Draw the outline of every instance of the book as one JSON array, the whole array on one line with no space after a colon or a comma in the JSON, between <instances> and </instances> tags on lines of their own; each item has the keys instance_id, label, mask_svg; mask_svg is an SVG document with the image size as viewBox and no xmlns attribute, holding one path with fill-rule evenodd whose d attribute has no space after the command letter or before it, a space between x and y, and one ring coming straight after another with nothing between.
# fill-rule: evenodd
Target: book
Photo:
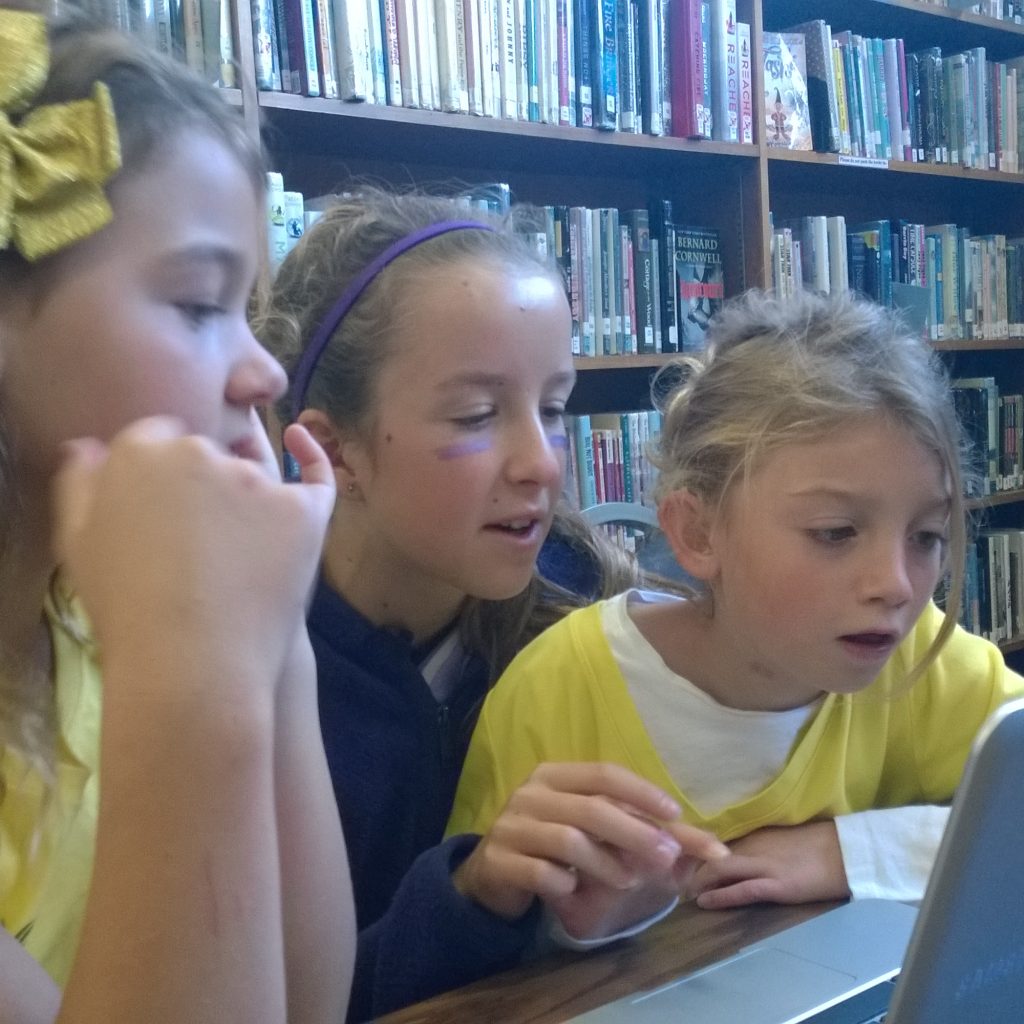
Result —
<instances>
[{"instance_id":1,"label":"book","mask_svg":"<svg viewBox=\"0 0 1024 1024\"><path fill-rule=\"evenodd\" d=\"M314 0L313 12L314 16L314 28L320 93L323 98L339 98L339 89L337 75L337 63L335 53L335 35L331 0Z\"/></svg>"},{"instance_id":2,"label":"book","mask_svg":"<svg viewBox=\"0 0 1024 1024\"><path fill-rule=\"evenodd\" d=\"M658 269L655 278L660 298L657 321L660 338L660 352L678 352L677 313L677 289L674 264L675 258L675 246L672 201L668 199L652 200L648 207L653 264Z\"/></svg>"},{"instance_id":3,"label":"book","mask_svg":"<svg viewBox=\"0 0 1024 1024\"><path fill-rule=\"evenodd\" d=\"M813 149L820 152L839 152L841 145L838 96L832 54L832 37L830 25L822 19L816 19L786 28L787 33L801 33L805 38L805 48L807 99L810 118Z\"/></svg>"},{"instance_id":4,"label":"book","mask_svg":"<svg viewBox=\"0 0 1024 1024\"><path fill-rule=\"evenodd\" d=\"M634 303L636 322L637 352L642 353L656 352L655 336L653 272L652 250L648 211L644 208L625 211L623 216L629 228L632 242Z\"/></svg>"},{"instance_id":5,"label":"book","mask_svg":"<svg viewBox=\"0 0 1024 1024\"><path fill-rule=\"evenodd\" d=\"M277 34L274 9L272 0L251 0L252 38L255 64L256 84L258 89L270 91L280 91L282 86L277 49Z\"/></svg>"},{"instance_id":6,"label":"book","mask_svg":"<svg viewBox=\"0 0 1024 1024\"><path fill-rule=\"evenodd\" d=\"M710 50L712 110L712 133L715 140L739 142L739 72L736 21L736 0L710 0Z\"/></svg>"},{"instance_id":7,"label":"book","mask_svg":"<svg viewBox=\"0 0 1024 1024\"><path fill-rule=\"evenodd\" d=\"M753 102L753 79L750 26L743 22L737 22L737 34L739 54L739 141L744 144L754 144L753 126L754 117Z\"/></svg>"},{"instance_id":8,"label":"book","mask_svg":"<svg viewBox=\"0 0 1024 1024\"><path fill-rule=\"evenodd\" d=\"M285 216L285 194L282 175L278 172L266 172L267 190L267 213L270 270L275 273L288 251L287 230Z\"/></svg>"},{"instance_id":9,"label":"book","mask_svg":"<svg viewBox=\"0 0 1024 1024\"><path fill-rule=\"evenodd\" d=\"M590 28L592 43L593 107L593 127L605 130L615 130L618 126L618 21L617 0L592 0Z\"/></svg>"},{"instance_id":10,"label":"book","mask_svg":"<svg viewBox=\"0 0 1024 1024\"><path fill-rule=\"evenodd\" d=\"M674 268L678 301L679 347L681 351L703 351L709 322L724 302L724 278L719 232L716 228L674 225L675 247Z\"/></svg>"},{"instance_id":11,"label":"book","mask_svg":"<svg viewBox=\"0 0 1024 1024\"><path fill-rule=\"evenodd\" d=\"M304 233L304 198L302 193L294 191L284 190L283 195L283 208L285 224L286 242L286 254L295 246Z\"/></svg>"},{"instance_id":12,"label":"book","mask_svg":"<svg viewBox=\"0 0 1024 1024\"><path fill-rule=\"evenodd\" d=\"M813 146L806 79L804 41L802 33L767 32L763 32L763 57L766 118L765 135L767 146L799 150L811 150Z\"/></svg>"},{"instance_id":13,"label":"book","mask_svg":"<svg viewBox=\"0 0 1024 1024\"><path fill-rule=\"evenodd\" d=\"M340 98L351 101L373 99L374 89L370 66L370 30L368 25L366 0L331 0L334 6L335 58L338 63L338 89Z\"/></svg>"},{"instance_id":14,"label":"book","mask_svg":"<svg viewBox=\"0 0 1024 1024\"><path fill-rule=\"evenodd\" d=\"M581 127L593 127L593 45L591 29L591 15L593 11L591 0L573 0L574 31L574 45L576 68L576 93L577 125Z\"/></svg>"},{"instance_id":15,"label":"book","mask_svg":"<svg viewBox=\"0 0 1024 1024\"><path fill-rule=\"evenodd\" d=\"M712 128L710 50L710 10L707 0L675 0L670 9L671 65L672 71L670 81L672 109L672 135L684 138L712 138Z\"/></svg>"}]
</instances>

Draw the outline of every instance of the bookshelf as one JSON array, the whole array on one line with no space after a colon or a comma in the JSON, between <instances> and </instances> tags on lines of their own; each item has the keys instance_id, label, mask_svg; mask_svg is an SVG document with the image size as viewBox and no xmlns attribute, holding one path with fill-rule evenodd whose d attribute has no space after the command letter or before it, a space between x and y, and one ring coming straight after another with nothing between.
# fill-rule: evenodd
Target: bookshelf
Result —
<instances>
[{"instance_id":1,"label":"bookshelf","mask_svg":"<svg viewBox=\"0 0 1024 1024\"><path fill-rule=\"evenodd\" d=\"M677 222L716 227L721 235L726 295L771 283L771 219L842 213L849 223L881 218L904 218L928 224L948 222L970 226L974 232L1024 236L1024 174L891 159L883 166L856 166L834 154L773 149L765 145L762 61L753 59L753 144L624 133L336 100L256 90L250 0L230 0L235 7L240 87L232 92L253 132L261 131L274 165L290 187L315 196L364 179L397 185L508 182L516 199L537 204L644 207L654 198L671 198ZM750 25L752 53L759 56L763 34L816 18L868 36L904 38L908 51L938 45L945 54L983 45L990 61L1024 56L1024 25L914 0L736 0L737 19ZM602 412L647 406L650 376L667 357L659 355L577 358L579 377L569 411ZM936 344L956 376L993 375L1004 392L1024 391L1024 336L988 341L941 341ZM983 498L985 521L996 526L1024 527L1024 491L1015 490ZM1024 650L1024 637L1003 644L1007 650Z\"/></svg>"}]
</instances>

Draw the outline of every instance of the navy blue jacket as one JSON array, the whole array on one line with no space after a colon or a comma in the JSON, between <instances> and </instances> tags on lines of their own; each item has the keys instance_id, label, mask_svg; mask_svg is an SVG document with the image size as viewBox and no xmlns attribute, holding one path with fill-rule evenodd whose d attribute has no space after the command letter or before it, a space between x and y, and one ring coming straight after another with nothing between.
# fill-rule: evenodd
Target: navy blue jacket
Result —
<instances>
[{"instance_id":1,"label":"navy blue jacket","mask_svg":"<svg viewBox=\"0 0 1024 1024\"><path fill-rule=\"evenodd\" d=\"M533 938L538 914L536 908L518 922L508 923L456 893L450 873L472 850L479 837L465 835L441 842L470 735L487 686L488 670L481 660L471 660L449 703L439 707L417 667L425 652L415 650L407 635L374 626L321 580L307 622L317 662L320 716L326 752L347 843L359 931L354 985L348 1019L357 1023L472 981L514 964Z\"/></svg>"}]
</instances>

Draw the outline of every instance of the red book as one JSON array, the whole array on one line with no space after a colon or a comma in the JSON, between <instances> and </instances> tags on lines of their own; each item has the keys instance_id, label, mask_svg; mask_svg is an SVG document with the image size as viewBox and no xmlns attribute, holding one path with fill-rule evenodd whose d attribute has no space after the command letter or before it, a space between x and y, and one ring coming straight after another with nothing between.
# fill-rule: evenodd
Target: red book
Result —
<instances>
[{"instance_id":1,"label":"red book","mask_svg":"<svg viewBox=\"0 0 1024 1024\"><path fill-rule=\"evenodd\" d=\"M709 6L706 0L672 0L670 7L670 33L672 134L677 137L696 138L711 138L710 71L709 36Z\"/></svg>"}]
</instances>

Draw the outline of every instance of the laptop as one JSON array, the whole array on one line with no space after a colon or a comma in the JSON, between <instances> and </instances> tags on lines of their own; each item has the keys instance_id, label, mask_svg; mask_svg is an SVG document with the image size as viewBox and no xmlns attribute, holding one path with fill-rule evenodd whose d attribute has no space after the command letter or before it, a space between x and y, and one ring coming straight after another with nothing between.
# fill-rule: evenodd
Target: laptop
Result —
<instances>
[{"instance_id":1,"label":"laptop","mask_svg":"<svg viewBox=\"0 0 1024 1024\"><path fill-rule=\"evenodd\" d=\"M1008 702L989 719L974 742L920 909L893 900L854 901L742 949L733 956L653 990L635 993L572 1019L572 1024L719 1024L875 1024L1019 1024L1024 1018L1024 699Z\"/></svg>"}]
</instances>

